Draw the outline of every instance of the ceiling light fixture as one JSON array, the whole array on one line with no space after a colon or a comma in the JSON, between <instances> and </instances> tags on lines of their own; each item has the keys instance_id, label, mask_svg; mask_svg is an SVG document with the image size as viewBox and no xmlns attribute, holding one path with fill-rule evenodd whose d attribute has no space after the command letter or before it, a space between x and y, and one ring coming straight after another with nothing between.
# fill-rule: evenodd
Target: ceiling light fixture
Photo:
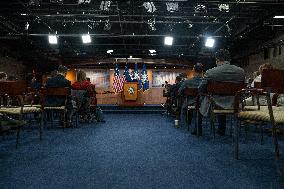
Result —
<instances>
[{"instance_id":1,"label":"ceiling light fixture","mask_svg":"<svg viewBox=\"0 0 284 189\"><path fill-rule=\"evenodd\" d=\"M84 44L91 43L91 38L89 34L85 34L83 35L82 36L82 41Z\"/></svg>"},{"instance_id":2,"label":"ceiling light fixture","mask_svg":"<svg viewBox=\"0 0 284 189\"><path fill-rule=\"evenodd\" d=\"M58 43L57 36L55 35L49 35L48 38L49 40L49 44L57 44Z\"/></svg>"},{"instance_id":3,"label":"ceiling light fixture","mask_svg":"<svg viewBox=\"0 0 284 189\"><path fill-rule=\"evenodd\" d=\"M279 19L284 19L284 16L275 16L272 18Z\"/></svg>"},{"instance_id":4,"label":"ceiling light fixture","mask_svg":"<svg viewBox=\"0 0 284 189\"><path fill-rule=\"evenodd\" d=\"M149 51L151 54L156 53L156 50L149 50Z\"/></svg>"},{"instance_id":5,"label":"ceiling light fixture","mask_svg":"<svg viewBox=\"0 0 284 189\"><path fill-rule=\"evenodd\" d=\"M170 36L166 36L164 39L164 44L170 46L173 44L173 37Z\"/></svg>"},{"instance_id":6,"label":"ceiling light fixture","mask_svg":"<svg viewBox=\"0 0 284 189\"><path fill-rule=\"evenodd\" d=\"M107 50L108 55L109 54L112 54L113 52L113 50Z\"/></svg>"},{"instance_id":7,"label":"ceiling light fixture","mask_svg":"<svg viewBox=\"0 0 284 189\"><path fill-rule=\"evenodd\" d=\"M212 37L209 37L206 39L205 46L210 48L214 47L215 41Z\"/></svg>"}]
</instances>

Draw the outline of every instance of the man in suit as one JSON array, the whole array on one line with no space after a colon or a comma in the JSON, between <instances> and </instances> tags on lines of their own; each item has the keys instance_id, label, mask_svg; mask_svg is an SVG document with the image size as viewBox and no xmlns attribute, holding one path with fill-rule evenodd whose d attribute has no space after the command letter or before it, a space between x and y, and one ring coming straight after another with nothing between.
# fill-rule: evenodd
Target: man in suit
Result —
<instances>
[{"instance_id":1,"label":"man in suit","mask_svg":"<svg viewBox=\"0 0 284 189\"><path fill-rule=\"evenodd\" d=\"M55 75L49 78L48 79L46 83L46 88L56 88L71 87L71 82L65 78L67 70L68 69L64 66L59 66L57 70ZM64 98L49 96L51 97L46 97L45 102L45 104L49 106L53 106L64 105L65 101L65 99Z\"/></svg>"},{"instance_id":2,"label":"man in suit","mask_svg":"<svg viewBox=\"0 0 284 189\"><path fill-rule=\"evenodd\" d=\"M186 80L182 83L178 91L178 96L180 96L182 98L184 91L187 88L198 88L202 80L203 76L203 66L201 63L197 63L193 68L193 78ZM184 117L186 113L187 109L188 106L193 105L194 105L196 101L196 97L188 96L185 97L187 98L183 98L183 102L182 103L180 116L182 124L184 121ZM201 136L202 134L202 130L201 126L202 118L203 117L199 116L198 125ZM196 126L194 130L192 133L192 134L196 134L196 128L197 130Z\"/></svg>"},{"instance_id":3,"label":"man in suit","mask_svg":"<svg viewBox=\"0 0 284 189\"><path fill-rule=\"evenodd\" d=\"M206 92L207 85L208 81L232 82L237 83L244 83L245 81L245 73L243 69L234 65L230 65L230 54L227 50L223 49L222 49L217 52L215 56L216 60L216 64L217 66L211 69L207 70L201 83L199 87L200 92ZM229 96L213 96L216 106L217 107L223 109L229 109L233 108L234 98L235 97ZM226 117L225 115L221 115L217 117L219 124L218 130L218 134L223 135L225 135L226 123ZM201 104L200 111L201 115L207 116L209 112L210 106L208 98L204 98Z\"/></svg>"},{"instance_id":4,"label":"man in suit","mask_svg":"<svg viewBox=\"0 0 284 189\"><path fill-rule=\"evenodd\" d=\"M68 69L64 66L60 65L56 71L56 74L48 79L46 83L46 88L58 88L71 87L71 82L65 78L67 70ZM56 96L47 96L45 99L45 105L50 106L61 106L65 105L65 98L60 97ZM72 100L68 98L67 103L67 107L66 105L67 110L66 114L67 124L68 122L67 126L70 126L71 124L71 118L74 112L73 109Z\"/></svg>"}]
</instances>

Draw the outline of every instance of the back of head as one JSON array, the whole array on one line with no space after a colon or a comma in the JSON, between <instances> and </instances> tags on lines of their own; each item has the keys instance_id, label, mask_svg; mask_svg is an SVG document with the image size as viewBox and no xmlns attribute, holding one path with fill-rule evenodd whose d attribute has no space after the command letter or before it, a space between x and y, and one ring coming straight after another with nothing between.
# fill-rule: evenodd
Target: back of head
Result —
<instances>
[{"instance_id":1,"label":"back of head","mask_svg":"<svg viewBox=\"0 0 284 189\"><path fill-rule=\"evenodd\" d=\"M87 80L86 79L86 73L84 71L80 70L77 72L77 81L80 82Z\"/></svg>"},{"instance_id":2,"label":"back of head","mask_svg":"<svg viewBox=\"0 0 284 189\"><path fill-rule=\"evenodd\" d=\"M203 66L204 65L200 63L196 63L193 68L193 70L195 73L202 74L203 72L203 68L204 70Z\"/></svg>"},{"instance_id":3,"label":"back of head","mask_svg":"<svg viewBox=\"0 0 284 189\"><path fill-rule=\"evenodd\" d=\"M0 81L4 81L7 80L7 74L4 72L0 72Z\"/></svg>"},{"instance_id":4,"label":"back of head","mask_svg":"<svg viewBox=\"0 0 284 189\"><path fill-rule=\"evenodd\" d=\"M62 65L59 65L58 70L57 68L57 73L62 75L66 75L66 73L68 70L68 68Z\"/></svg>"},{"instance_id":5,"label":"back of head","mask_svg":"<svg viewBox=\"0 0 284 189\"><path fill-rule=\"evenodd\" d=\"M263 73L261 72L265 69L274 69L272 65L273 64L266 63L261 65L260 64L259 71L261 75Z\"/></svg>"},{"instance_id":6,"label":"back of head","mask_svg":"<svg viewBox=\"0 0 284 189\"><path fill-rule=\"evenodd\" d=\"M176 79L176 83L181 82L182 78L181 76L177 76Z\"/></svg>"},{"instance_id":7,"label":"back of head","mask_svg":"<svg viewBox=\"0 0 284 189\"><path fill-rule=\"evenodd\" d=\"M216 60L220 62L229 61L230 61L230 52L228 50L224 49L221 49L217 51L215 55Z\"/></svg>"}]
</instances>

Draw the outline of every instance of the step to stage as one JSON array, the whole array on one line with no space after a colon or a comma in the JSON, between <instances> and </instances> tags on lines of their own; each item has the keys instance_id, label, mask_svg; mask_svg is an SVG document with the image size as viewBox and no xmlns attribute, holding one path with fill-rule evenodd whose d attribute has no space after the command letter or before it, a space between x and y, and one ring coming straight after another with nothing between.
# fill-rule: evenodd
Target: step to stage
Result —
<instances>
[{"instance_id":1,"label":"step to stage","mask_svg":"<svg viewBox=\"0 0 284 189\"><path fill-rule=\"evenodd\" d=\"M114 113L121 114L127 113L132 114L161 114L165 112L165 111L164 107L160 104L155 104L153 105L148 105L130 106L112 105L98 105L102 110L104 113L109 114L107 113L116 114Z\"/></svg>"}]
</instances>

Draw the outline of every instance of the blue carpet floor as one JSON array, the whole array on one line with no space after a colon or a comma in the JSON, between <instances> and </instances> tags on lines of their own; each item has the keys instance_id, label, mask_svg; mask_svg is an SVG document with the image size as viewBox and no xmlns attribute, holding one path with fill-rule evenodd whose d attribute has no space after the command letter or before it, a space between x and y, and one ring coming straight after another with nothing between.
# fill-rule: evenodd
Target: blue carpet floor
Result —
<instances>
[{"instance_id":1,"label":"blue carpet floor","mask_svg":"<svg viewBox=\"0 0 284 189\"><path fill-rule=\"evenodd\" d=\"M194 188L207 189L242 189L253 189L284 188L283 183L277 183L275 177L272 142L270 137L265 137L265 145L260 145L257 136L251 137L247 144L241 143L240 160L234 160L232 141L231 137L217 137L215 141L210 140L207 131L204 136L198 139L189 134L184 127L179 129L174 128L172 119L157 114L153 115L149 114L107 114L106 118L107 122L87 125L82 125L78 128L62 130L58 129L49 129L45 130L43 142L39 142L37 131L33 129L22 131L21 147L15 149L14 134L0 140L0 189L17 188L34 188L38 189L45 188L57 189L72 188L113 189L111 188L128 189L144 188L173 189Z\"/></svg>"}]
</instances>

